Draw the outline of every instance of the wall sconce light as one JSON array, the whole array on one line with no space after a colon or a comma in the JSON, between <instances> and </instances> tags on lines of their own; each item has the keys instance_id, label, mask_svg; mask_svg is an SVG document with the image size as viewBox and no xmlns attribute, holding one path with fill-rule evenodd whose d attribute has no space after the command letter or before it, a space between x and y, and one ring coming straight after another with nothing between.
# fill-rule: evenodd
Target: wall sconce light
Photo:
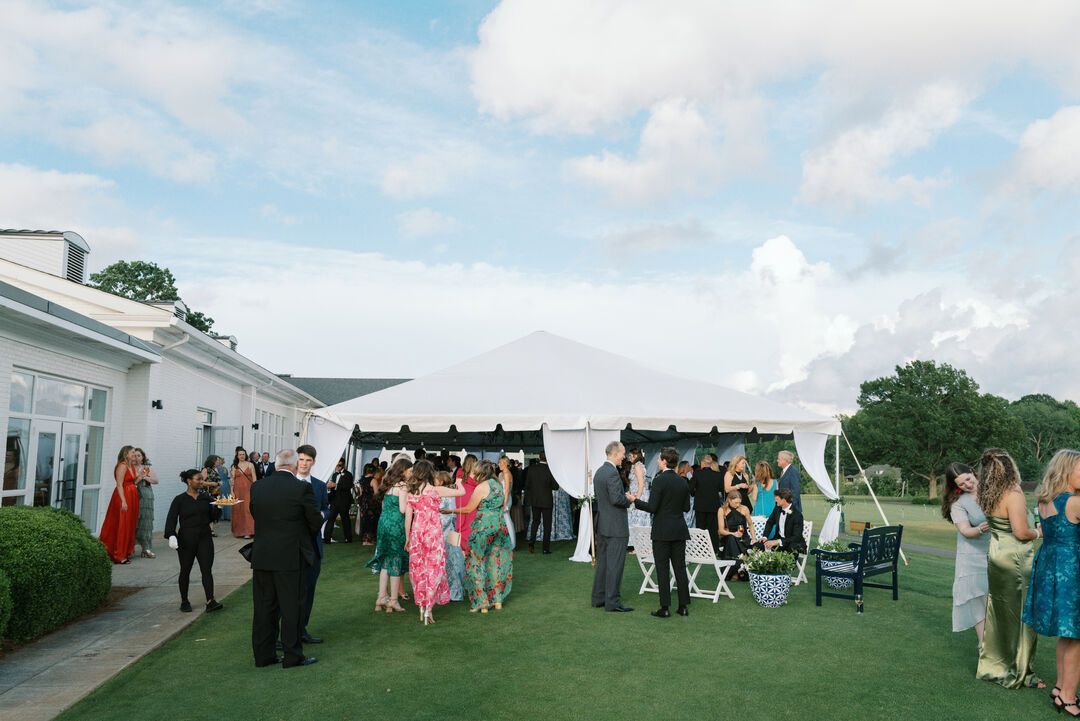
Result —
<instances>
[{"instance_id":1,"label":"wall sconce light","mask_svg":"<svg viewBox=\"0 0 1080 721\"><path fill-rule=\"evenodd\" d=\"M259 430L259 423L253 423L251 427L252 427L253 430Z\"/></svg>"},{"instance_id":2,"label":"wall sconce light","mask_svg":"<svg viewBox=\"0 0 1080 721\"><path fill-rule=\"evenodd\" d=\"M298 438L302 435L301 434L299 431L295 431L297 432L294 432L294 436Z\"/></svg>"},{"instance_id":3,"label":"wall sconce light","mask_svg":"<svg viewBox=\"0 0 1080 721\"><path fill-rule=\"evenodd\" d=\"M159 410L163 410L163 401L159 399L157 400L152 400L151 404L152 408Z\"/></svg>"}]
</instances>

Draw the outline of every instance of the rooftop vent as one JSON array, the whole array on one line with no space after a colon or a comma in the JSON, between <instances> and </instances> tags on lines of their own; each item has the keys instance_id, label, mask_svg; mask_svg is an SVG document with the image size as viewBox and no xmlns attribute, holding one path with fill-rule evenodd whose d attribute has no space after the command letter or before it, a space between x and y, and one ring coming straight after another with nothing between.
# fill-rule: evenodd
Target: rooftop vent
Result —
<instances>
[{"instance_id":1,"label":"rooftop vent","mask_svg":"<svg viewBox=\"0 0 1080 721\"><path fill-rule=\"evenodd\" d=\"M85 269L87 252L82 249L69 243L67 246L65 276L68 280L85 285L86 278Z\"/></svg>"}]
</instances>

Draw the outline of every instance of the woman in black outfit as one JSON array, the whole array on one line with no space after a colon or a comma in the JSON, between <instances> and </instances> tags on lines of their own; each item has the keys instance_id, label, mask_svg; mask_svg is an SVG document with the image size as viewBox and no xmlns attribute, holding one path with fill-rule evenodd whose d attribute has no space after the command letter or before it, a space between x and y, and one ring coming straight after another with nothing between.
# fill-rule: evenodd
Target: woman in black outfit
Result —
<instances>
[{"instance_id":1,"label":"woman in black outfit","mask_svg":"<svg viewBox=\"0 0 1080 721\"><path fill-rule=\"evenodd\" d=\"M187 491L174 498L167 516L164 535L171 547L177 550L180 563L179 588L182 600L180 611L192 612L188 597L190 572L196 559L199 564L206 600L206 612L218 611L224 607L215 600L212 567L214 556L214 548L211 532L211 525L220 515L219 507L211 505L209 497L200 493L203 483L200 469L190 469L181 472L180 478L187 486Z\"/></svg>"},{"instance_id":2,"label":"woman in black outfit","mask_svg":"<svg viewBox=\"0 0 1080 721\"><path fill-rule=\"evenodd\" d=\"M728 491L724 504L718 512L718 529L720 540L721 559L734 560L736 563L728 577L731 579L746 580L747 574L739 557L749 551L751 545L759 540L756 536L749 509L743 505L740 491L736 489Z\"/></svg>"}]
</instances>

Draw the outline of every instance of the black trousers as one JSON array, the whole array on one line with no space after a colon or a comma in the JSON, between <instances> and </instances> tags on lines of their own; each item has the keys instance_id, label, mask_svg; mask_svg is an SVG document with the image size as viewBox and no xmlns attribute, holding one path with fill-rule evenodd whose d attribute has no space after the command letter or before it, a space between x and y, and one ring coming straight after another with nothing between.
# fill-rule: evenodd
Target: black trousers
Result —
<instances>
[{"instance_id":1,"label":"black trousers","mask_svg":"<svg viewBox=\"0 0 1080 721\"><path fill-rule=\"evenodd\" d=\"M661 607L669 608L671 598L671 570L673 566L678 593L679 607L689 606L690 601L688 579L685 558L685 552L686 540L667 541L653 540L653 550L658 582Z\"/></svg>"},{"instance_id":2,"label":"black trousers","mask_svg":"<svg viewBox=\"0 0 1080 721\"><path fill-rule=\"evenodd\" d=\"M179 582L179 589L182 600L187 602L190 579L190 573L196 560L199 565L205 596L208 601L214 598L214 584L212 572L214 556L213 538L207 533L195 539L183 539L178 537L179 547L177 551L180 565Z\"/></svg>"},{"instance_id":3,"label":"black trousers","mask_svg":"<svg viewBox=\"0 0 1080 721\"><path fill-rule=\"evenodd\" d=\"M718 522L717 511L699 511L695 513L696 528L708 530L711 539L714 551L718 549L719 545Z\"/></svg>"},{"instance_id":4,"label":"black trousers","mask_svg":"<svg viewBox=\"0 0 1080 721\"><path fill-rule=\"evenodd\" d=\"M310 619L314 598L316 585L321 572L321 559L317 554L313 565L307 567L305 583L304 606L302 612L302 619L301 630L303 634L308 633L307 627Z\"/></svg>"},{"instance_id":5,"label":"black trousers","mask_svg":"<svg viewBox=\"0 0 1080 721\"><path fill-rule=\"evenodd\" d=\"M325 543L330 543L332 538L335 522L338 517L342 518L343 532L345 542L352 542L353 538L353 526L350 514L350 508L345 508L331 508L329 517L325 525L324 540Z\"/></svg>"},{"instance_id":6,"label":"black trousers","mask_svg":"<svg viewBox=\"0 0 1080 721\"><path fill-rule=\"evenodd\" d=\"M596 564L592 594L592 605L603 604L608 611L621 605L621 584L627 552L628 537L615 536L613 537L596 534L595 539Z\"/></svg>"},{"instance_id":7,"label":"black trousers","mask_svg":"<svg viewBox=\"0 0 1080 721\"><path fill-rule=\"evenodd\" d=\"M532 514L529 538L530 545L535 543L537 533L540 522L543 520L544 529L543 532L543 551L550 551L550 544L552 525L552 507L541 507L531 506Z\"/></svg>"},{"instance_id":8,"label":"black trousers","mask_svg":"<svg viewBox=\"0 0 1080 721\"><path fill-rule=\"evenodd\" d=\"M256 664L270 664L276 656L275 643L279 636L283 646L285 666L298 665L304 658L301 641L307 571L307 567L290 571L275 571L253 570L253 598L252 647Z\"/></svg>"}]
</instances>

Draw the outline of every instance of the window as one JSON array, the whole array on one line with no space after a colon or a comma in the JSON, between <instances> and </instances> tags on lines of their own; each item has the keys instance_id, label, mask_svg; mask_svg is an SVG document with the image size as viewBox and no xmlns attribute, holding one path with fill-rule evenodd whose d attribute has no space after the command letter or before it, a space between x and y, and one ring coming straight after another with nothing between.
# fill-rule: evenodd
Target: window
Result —
<instances>
[{"instance_id":1,"label":"window","mask_svg":"<svg viewBox=\"0 0 1080 721\"><path fill-rule=\"evenodd\" d=\"M31 413L31 401L33 393L34 376L27 373L13 372L10 390L10 402L9 407L11 412L20 413Z\"/></svg>"},{"instance_id":2,"label":"window","mask_svg":"<svg viewBox=\"0 0 1080 721\"><path fill-rule=\"evenodd\" d=\"M91 392L89 410L89 417L91 421L106 422L107 391L97 388L92 388Z\"/></svg>"},{"instance_id":3,"label":"window","mask_svg":"<svg viewBox=\"0 0 1080 721\"><path fill-rule=\"evenodd\" d=\"M11 491L25 489L27 472L30 432L30 421L26 419L13 418L9 420L7 437L2 491Z\"/></svg>"},{"instance_id":4,"label":"window","mask_svg":"<svg viewBox=\"0 0 1080 721\"><path fill-rule=\"evenodd\" d=\"M86 386L74 383L38 376L36 380L34 396L33 414L37 415L76 419L84 419L87 391Z\"/></svg>"}]
</instances>

